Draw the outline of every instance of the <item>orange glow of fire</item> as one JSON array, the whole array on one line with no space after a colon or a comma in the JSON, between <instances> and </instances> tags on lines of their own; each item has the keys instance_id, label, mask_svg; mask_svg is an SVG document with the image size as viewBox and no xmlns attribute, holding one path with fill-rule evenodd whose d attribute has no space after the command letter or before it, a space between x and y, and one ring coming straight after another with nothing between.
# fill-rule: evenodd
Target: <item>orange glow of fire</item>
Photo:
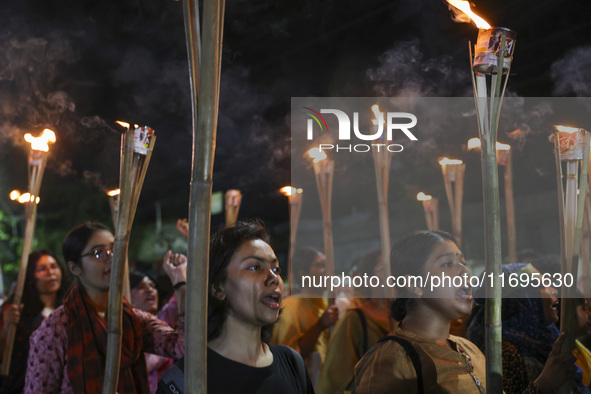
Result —
<instances>
[{"instance_id":1,"label":"orange glow of fire","mask_svg":"<svg viewBox=\"0 0 591 394\"><path fill-rule=\"evenodd\" d=\"M481 141L480 139L476 137L469 140L468 141L467 146L468 150L476 149L480 149L481 147ZM505 151L510 150L511 146L507 144L499 143L501 142L496 142L496 150L500 150Z\"/></svg>"},{"instance_id":2,"label":"orange glow of fire","mask_svg":"<svg viewBox=\"0 0 591 394\"><path fill-rule=\"evenodd\" d=\"M35 202L37 205L40 201L40 198L37 196L33 196L28 193L29 192L22 194L17 190L12 190L9 196L11 200L20 202L21 203Z\"/></svg>"},{"instance_id":3,"label":"orange glow of fire","mask_svg":"<svg viewBox=\"0 0 591 394\"><path fill-rule=\"evenodd\" d=\"M374 125L378 125L378 119L381 118L383 122L383 113L380 112L378 104L374 104L371 108L375 116L375 119L371 120Z\"/></svg>"},{"instance_id":4,"label":"orange glow of fire","mask_svg":"<svg viewBox=\"0 0 591 394\"><path fill-rule=\"evenodd\" d=\"M319 161L327 159L327 156L325 152L316 147L313 148L312 148L306 153L312 158L314 163L318 163Z\"/></svg>"},{"instance_id":5,"label":"orange glow of fire","mask_svg":"<svg viewBox=\"0 0 591 394\"><path fill-rule=\"evenodd\" d=\"M420 201L428 201L432 199L432 196L424 194L425 193L421 192L417 194L417 200Z\"/></svg>"},{"instance_id":6,"label":"orange glow of fire","mask_svg":"<svg viewBox=\"0 0 591 394\"><path fill-rule=\"evenodd\" d=\"M462 160L454 159L450 159L446 157L443 157L439 162L440 165L442 166L451 165L455 165L462 164L463 162Z\"/></svg>"},{"instance_id":7,"label":"orange glow of fire","mask_svg":"<svg viewBox=\"0 0 591 394\"><path fill-rule=\"evenodd\" d=\"M582 129L574 127L563 126L559 125L555 125L554 127L560 132L571 133L582 131Z\"/></svg>"},{"instance_id":8,"label":"orange glow of fire","mask_svg":"<svg viewBox=\"0 0 591 394\"><path fill-rule=\"evenodd\" d=\"M117 123L123 127L127 128L128 129L130 128L130 124L126 122L120 121L116 121L116 123ZM139 128L139 125L135 124L134 123L134 128Z\"/></svg>"},{"instance_id":9,"label":"orange glow of fire","mask_svg":"<svg viewBox=\"0 0 591 394\"><path fill-rule=\"evenodd\" d=\"M303 192L303 189L301 188L295 188L290 186L286 186L280 189L281 194L282 193L286 196L291 196L297 193L299 194Z\"/></svg>"},{"instance_id":10,"label":"orange glow of fire","mask_svg":"<svg viewBox=\"0 0 591 394\"><path fill-rule=\"evenodd\" d=\"M108 190L107 195L111 197L116 196L120 194L120 189L114 189L109 191Z\"/></svg>"},{"instance_id":11,"label":"orange glow of fire","mask_svg":"<svg viewBox=\"0 0 591 394\"><path fill-rule=\"evenodd\" d=\"M486 30L491 28L490 24L487 23L484 19L477 15L471 10L469 1L457 0L446 0L450 5L454 7L460 12L463 17L467 17L467 19L471 19L478 28Z\"/></svg>"},{"instance_id":12,"label":"orange glow of fire","mask_svg":"<svg viewBox=\"0 0 591 394\"><path fill-rule=\"evenodd\" d=\"M31 149L34 150L47 152L49 151L49 147L48 143L55 143L56 139L55 133L49 129L45 129L40 137L34 137L29 133L25 134L24 138L27 142L31 143Z\"/></svg>"}]
</instances>

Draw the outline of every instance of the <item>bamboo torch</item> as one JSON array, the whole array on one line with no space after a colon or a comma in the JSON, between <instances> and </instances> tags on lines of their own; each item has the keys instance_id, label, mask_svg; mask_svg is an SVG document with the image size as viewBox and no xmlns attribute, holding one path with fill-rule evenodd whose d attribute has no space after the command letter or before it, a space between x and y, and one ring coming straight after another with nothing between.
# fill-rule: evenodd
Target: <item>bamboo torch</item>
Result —
<instances>
[{"instance_id":1,"label":"bamboo torch","mask_svg":"<svg viewBox=\"0 0 591 394\"><path fill-rule=\"evenodd\" d=\"M562 126L555 126L557 130L553 137L557 170L558 199L561 236L562 279L567 274L572 275L574 286L563 286L561 290L562 305L561 310L560 329L568 334L560 353L571 353L574 347L573 331L576 306L575 302L578 267L585 200L587 194L590 139L586 130L578 128ZM562 162L566 162L566 184L563 190L563 179ZM558 390L562 393L570 392L569 385L565 384ZM581 176L577 173L581 165Z\"/></svg>"},{"instance_id":2,"label":"bamboo torch","mask_svg":"<svg viewBox=\"0 0 591 394\"><path fill-rule=\"evenodd\" d=\"M439 160L442 170L447 198L449 203L453 236L457 239L459 244L461 245L462 239L462 207L464 183L464 178L466 165L460 160L445 157Z\"/></svg>"},{"instance_id":3,"label":"bamboo torch","mask_svg":"<svg viewBox=\"0 0 591 394\"><path fill-rule=\"evenodd\" d=\"M199 3L195 0L183 0L183 11L188 57L192 105L193 156L190 194L188 247L187 287L185 311L186 319L185 332L192 334L185 337L185 391L189 393L202 394L207 393L207 315L209 247L211 211L212 177L215 151L220 85L223 27L225 0L205 0L203 7L203 26L202 30L199 21ZM203 31L203 41L199 32ZM203 44L203 57L200 55Z\"/></svg>"},{"instance_id":4,"label":"bamboo torch","mask_svg":"<svg viewBox=\"0 0 591 394\"><path fill-rule=\"evenodd\" d=\"M129 129L122 135L119 210L116 226L110 284L108 312L108 326L107 349L104 381L102 394L114 394L117 390L120 366L121 353L122 319L122 300L129 238L139 198L156 138L152 129L148 127L137 127L131 128L125 122L117 122L123 126Z\"/></svg>"},{"instance_id":5,"label":"bamboo torch","mask_svg":"<svg viewBox=\"0 0 591 394\"><path fill-rule=\"evenodd\" d=\"M119 212L119 205L120 189L114 189L106 192L110 206L114 228L117 228L117 223ZM129 262L127 257L126 260L124 270L123 295L129 301L131 301L130 287L129 276Z\"/></svg>"},{"instance_id":6,"label":"bamboo torch","mask_svg":"<svg viewBox=\"0 0 591 394\"><path fill-rule=\"evenodd\" d=\"M381 244L381 251L382 263L384 270L385 279L391 276L390 256L390 234L389 221L388 198L388 192L391 156L387 149L374 149L372 152L374 163L378 201L379 217ZM371 107L376 118L373 120L374 128L383 131L385 122L384 115L379 109L379 106L376 104ZM394 296L394 288L391 286L391 296Z\"/></svg>"},{"instance_id":7,"label":"bamboo torch","mask_svg":"<svg viewBox=\"0 0 591 394\"><path fill-rule=\"evenodd\" d=\"M325 152L317 148L313 148L308 151L308 155L313 159L313 164L317 187L320 201L323 221L324 248L327 261L326 264L326 274L330 276L334 275L334 257L333 246L332 223L331 205L332 195L332 189L334 170L334 161L328 158ZM329 295L329 302L334 304L334 298L332 294Z\"/></svg>"},{"instance_id":8,"label":"bamboo torch","mask_svg":"<svg viewBox=\"0 0 591 394\"><path fill-rule=\"evenodd\" d=\"M225 192L225 213L226 227L230 227L236 224L241 203L242 197L242 193L238 190L232 189Z\"/></svg>"},{"instance_id":9,"label":"bamboo torch","mask_svg":"<svg viewBox=\"0 0 591 394\"><path fill-rule=\"evenodd\" d=\"M288 257L288 295L291 294L292 288L292 259L295 248L298 224L302 206L303 194L303 188L296 188L289 186L285 186L279 190L289 198L290 210L290 239Z\"/></svg>"},{"instance_id":10,"label":"bamboo torch","mask_svg":"<svg viewBox=\"0 0 591 394\"><path fill-rule=\"evenodd\" d=\"M421 192L417 194L417 200L422 202L423 207L425 216L426 223L429 230L439 230L439 220L438 203L438 199Z\"/></svg>"},{"instance_id":11,"label":"bamboo torch","mask_svg":"<svg viewBox=\"0 0 591 394\"><path fill-rule=\"evenodd\" d=\"M45 168L47 163L49 148L49 143L55 143L56 139L55 134L52 130L45 129L40 137L34 137L28 133L23 138L32 145L29 153L28 166L29 191L21 197L25 207L26 224L20 266L15 289L13 303L20 306L23 293L29 256L31 249L34 236L37 207L39 200L39 193ZM2 376L7 376L10 370L11 359L16 331L16 324L10 324L8 328L3 356L1 372Z\"/></svg>"},{"instance_id":12,"label":"bamboo torch","mask_svg":"<svg viewBox=\"0 0 591 394\"><path fill-rule=\"evenodd\" d=\"M496 152L496 140L502 100L504 95L514 51L516 33L508 29L492 27L480 17L471 11L469 1L447 0L458 17L464 21L472 20L479 29L478 37L473 58L471 45L469 44L471 71L480 138L482 145L481 153L483 188L483 196L485 231L485 271L493 277L498 278L501 272L502 259L498 175ZM487 358L486 372L488 392L502 392L502 337L501 304L502 290L500 286L485 286L486 303L485 310L485 351Z\"/></svg>"},{"instance_id":13,"label":"bamboo torch","mask_svg":"<svg viewBox=\"0 0 591 394\"><path fill-rule=\"evenodd\" d=\"M513 181L512 160L511 149L510 145L496 142L496 156L498 165L504 166L505 203L506 207L507 234L508 242L508 259L509 263L517 263L516 235L515 214L514 202ZM475 137L468 141L467 146L469 150L480 149L481 145L480 139Z\"/></svg>"}]
</instances>

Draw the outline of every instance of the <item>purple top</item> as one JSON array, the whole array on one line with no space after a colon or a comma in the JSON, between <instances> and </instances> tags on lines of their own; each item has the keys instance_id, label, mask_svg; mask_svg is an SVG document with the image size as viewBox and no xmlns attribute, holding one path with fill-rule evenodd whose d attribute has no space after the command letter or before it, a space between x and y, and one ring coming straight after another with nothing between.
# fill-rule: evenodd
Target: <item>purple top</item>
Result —
<instances>
[{"instance_id":1,"label":"purple top","mask_svg":"<svg viewBox=\"0 0 591 394\"><path fill-rule=\"evenodd\" d=\"M73 393L67 373L67 345L68 341L66 328L68 324L68 318L63 305L52 313L31 336L30 343L30 349L26 372L24 393L33 393L58 392L66 394ZM133 308L133 312L141 322L143 333L143 351L167 357L180 358L184 355L184 319L180 319L176 332L167 324L149 313Z\"/></svg>"}]
</instances>

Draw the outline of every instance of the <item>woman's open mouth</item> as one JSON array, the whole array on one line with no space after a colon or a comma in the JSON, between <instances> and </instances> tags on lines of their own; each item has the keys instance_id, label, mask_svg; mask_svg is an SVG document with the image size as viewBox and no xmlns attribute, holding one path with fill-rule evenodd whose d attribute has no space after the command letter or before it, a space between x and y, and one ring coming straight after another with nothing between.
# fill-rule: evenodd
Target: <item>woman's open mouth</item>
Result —
<instances>
[{"instance_id":1,"label":"woman's open mouth","mask_svg":"<svg viewBox=\"0 0 591 394\"><path fill-rule=\"evenodd\" d=\"M472 301L473 297L471 293L471 288L467 287L465 288L464 288L457 290L455 294L456 296L456 298Z\"/></svg>"},{"instance_id":2,"label":"woman's open mouth","mask_svg":"<svg viewBox=\"0 0 591 394\"><path fill-rule=\"evenodd\" d=\"M268 307L274 310L278 310L280 309L281 299L281 294L279 293L273 293L271 294L266 296L261 299L262 300L260 301Z\"/></svg>"}]
</instances>

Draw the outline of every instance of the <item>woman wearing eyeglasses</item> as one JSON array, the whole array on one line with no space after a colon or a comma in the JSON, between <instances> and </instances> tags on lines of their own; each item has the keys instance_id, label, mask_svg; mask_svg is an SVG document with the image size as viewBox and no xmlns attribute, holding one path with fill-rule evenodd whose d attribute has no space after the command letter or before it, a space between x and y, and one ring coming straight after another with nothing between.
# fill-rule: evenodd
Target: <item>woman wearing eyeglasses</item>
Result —
<instances>
[{"instance_id":1,"label":"woman wearing eyeglasses","mask_svg":"<svg viewBox=\"0 0 591 394\"><path fill-rule=\"evenodd\" d=\"M29 393L51 392L70 393L97 393L102 389L107 341L107 323L105 318L108 302L114 236L106 226L98 223L83 223L70 231L63 244L63 255L70 271L77 279L77 283L65 299L64 304L48 317L32 336L24 392ZM169 250L164 259L164 267L175 288L180 312L178 329L174 330L151 314L134 308L125 299L123 303L123 328L121 362L117 392L121 394L132 393L149 393L149 389L144 352L180 359L184 353L184 308L186 269L187 258L182 255L173 255Z\"/></svg>"},{"instance_id":2,"label":"woman wearing eyeglasses","mask_svg":"<svg viewBox=\"0 0 591 394\"><path fill-rule=\"evenodd\" d=\"M12 302L13 296L2 306L2 312L0 316L0 354L4 353L5 337L11 324L17 324L17 328L11 360L9 376L3 377L0 386L0 393L7 393L22 392L25 380L26 365L29 347L29 339L33 331L37 329L45 318L62 303L65 292L68 287L63 274L63 268L55 255L51 251L45 249L33 252L29 255L21 307Z\"/></svg>"}]
</instances>

